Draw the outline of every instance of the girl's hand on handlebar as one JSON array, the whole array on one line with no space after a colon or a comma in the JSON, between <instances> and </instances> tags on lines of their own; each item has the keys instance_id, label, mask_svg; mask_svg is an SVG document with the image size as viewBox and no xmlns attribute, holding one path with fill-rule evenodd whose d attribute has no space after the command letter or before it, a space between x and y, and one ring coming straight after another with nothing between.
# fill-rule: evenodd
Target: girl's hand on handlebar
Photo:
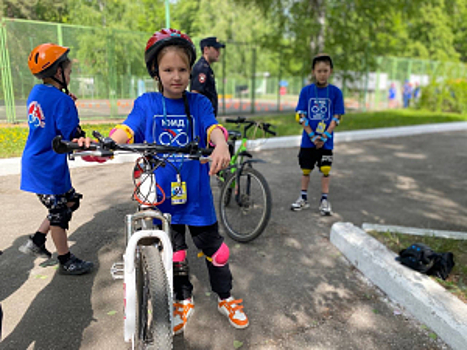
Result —
<instances>
[{"instance_id":1,"label":"girl's hand on handlebar","mask_svg":"<svg viewBox=\"0 0 467 350\"><path fill-rule=\"evenodd\" d=\"M92 142L92 139L88 137L79 137L81 138L76 138L71 141L73 142L77 142L80 147L89 148Z\"/></svg>"},{"instance_id":2,"label":"girl's hand on handlebar","mask_svg":"<svg viewBox=\"0 0 467 350\"><path fill-rule=\"evenodd\" d=\"M211 161L212 159L211 167L209 173L209 175L213 175L218 173L220 170L224 169L229 165L230 159L230 155L228 145L226 142L220 142L219 144L215 146L214 150L211 155Z\"/></svg>"}]
</instances>

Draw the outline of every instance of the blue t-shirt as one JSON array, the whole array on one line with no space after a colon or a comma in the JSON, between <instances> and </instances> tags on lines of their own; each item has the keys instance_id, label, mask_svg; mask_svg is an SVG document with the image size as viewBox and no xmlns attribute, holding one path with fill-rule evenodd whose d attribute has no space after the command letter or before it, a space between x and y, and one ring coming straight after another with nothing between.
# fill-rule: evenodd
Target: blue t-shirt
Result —
<instances>
[{"instance_id":1,"label":"blue t-shirt","mask_svg":"<svg viewBox=\"0 0 467 350\"><path fill-rule=\"evenodd\" d=\"M56 154L52 148L52 141L55 136L60 135L66 140L71 140L75 134L79 125L78 113L74 102L71 97L50 85L39 84L34 86L29 95L27 102L29 133L24 151L22 155L21 183L20 188L25 191L41 194L63 194L70 190L72 186L66 154Z\"/></svg>"},{"instance_id":2,"label":"blue t-shirt","mask_svg":"<svg viewBox=\"0 0 467 350\"><path fill-rule=\"evenodd\" d=\"M180 155L171 155L170 160L180 173L182 182L186 182L187 200L185 204L172 204L170 196L171 190L171 183L177 181L177 170L172 166L159 167L156 171L156 181L163 189L167 197L165 201L158 206L161 211L172 215L172 223L196 226L205 226L213 224L217 221L209 179L209 164L201 164L196 160L190 160ZM182 147L192 141L190 127L185 111L183 99L171 99L163 97L162 94L153 92L144 94L135 100L133 109L124 123L133 130L135 137L135 143L145 142ZM210 126L217 124L210 101L204 95L186 92L193 121L193 130L195 138L199 136L199 147L206 147L207 130ZM164 116L164 103L166 112Z\"/></svg>"},{"instance_id":3,"label":"blue t-shirt","mask_svg":"<svg viewBox=\"0 0 467 350\"><path fill-rule=\"evenodd\" d=\"M321 135L328 127L331 122L334 115L341 115L345 114L343 96L341 90L337 87L330 84L326 87L322 88L317 87L314 83L305 87L301 91L296 109L296 111L306 111L309 125L314 132ZM311 141L304 129L302 136L301 148L315 148L315 145ZM329 138L324 144L323 149L333 150L333 138ZM326 126L322 132L318 132L317 127L320 122L324 122Z\"/></svg>"}]
</instances>

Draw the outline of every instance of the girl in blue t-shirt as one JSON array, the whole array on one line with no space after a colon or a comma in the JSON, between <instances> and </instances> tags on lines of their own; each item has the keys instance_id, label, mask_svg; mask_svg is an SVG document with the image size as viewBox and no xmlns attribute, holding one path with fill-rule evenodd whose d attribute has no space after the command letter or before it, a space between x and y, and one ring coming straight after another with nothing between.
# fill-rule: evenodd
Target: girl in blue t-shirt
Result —
<instances>
[{"instance_id":1,"label":"girl in blue t-shirt","mask_svg":"<svg viewBox=\"0 0 467 350\"><path fill-rule=\"evenodd\" d=\"M185 233L187 225L196 247L211 259L206 260L212 289L218 296L218 310L228 317L231 324L238 329L248 327L248 319L243 311L242 300L235 300L231 295L232 277L228 263L229 249L219 233L211 189L209 176L228 166L230 158L227 142L227 132L215 119L210 101L203 95L186 91L190 78L190 72L196 57L195 47L189 37L177 30L163 29L154 34L148 41L145 52L145 60L149 74L158 82L160 93L146 93L135 100L133 109L125 121L111 131L111 138L118 143L145 142L177 146L183 146L199 136L200 147L205 147L209 144L214 146L211 165L174 156L171 161L175 166L160 167L155 171L158 183L166 193L171 193L171 184L178 180L186 183L186 196L181 200L167 200L159 205L160 211L172 214L172 225L174 256L174 334L182 333L186 324L194 309L192 294L193 287L187 273Z\"/></svg>"},{"instance_id":2,"label":"girl in blue t-shirt","mask_svg":"<svg viewBox=\"0 0 467 350\"><path fill-rule=\"evenodd\" d=\"M297 120L303 128L302 140L299 155L299 164L302 171L300 196L291 206L292 211L298 211L309 208L307 192L311 172L316 165L322 174L321 183L322 194L319 206L319 210L322 215L332 215L331 205L328 199L331 167L333 162L333 130L339 125L341 116L345 113L342 93L339 88L328 83L329 78L332 73L333 65L331 57L326 54L320 54L314 57L312 64L312 71L316 82L303 88L300 94L296 109L297 113Z\"/></svg>"}]
</instances>

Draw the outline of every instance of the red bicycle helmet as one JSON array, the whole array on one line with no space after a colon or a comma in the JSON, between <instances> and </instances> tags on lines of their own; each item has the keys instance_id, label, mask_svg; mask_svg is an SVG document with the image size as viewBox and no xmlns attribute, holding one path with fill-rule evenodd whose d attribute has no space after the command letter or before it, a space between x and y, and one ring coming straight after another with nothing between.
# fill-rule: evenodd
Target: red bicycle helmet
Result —
<instances>
[{"instance_id":1,"label":"red bicycle helmet","mask_svg":"<svg viewBox=\"0 0 467 350\"><path fill-rule=\"evenodd\" d=\"M54 76L57 70L61 63L67 59L67 56L70 50L69 48L50 43L45 43L47 44L42 44L33 49L30 54L28 60L28 65L31 72L36 78L42 79Z\"/></svg>"},{"instance_id":2,"label":"red bicycle helmet","mask_svg":"<svg viewBox=\"0 0 467 350\"><path fill-rule=\"evenodd\" d=\"M145 50L145 60L148 72L152 78L158 75L158 67L152 68L154 60L155 61L159 53L162 49L168 46L179 46L187 49L190 56L190 68L192 67L196 59L196 50L190 37L178 30L169 28L171 29L162 29L154 33L148 41Z\"/></svg>"}]
</instances>

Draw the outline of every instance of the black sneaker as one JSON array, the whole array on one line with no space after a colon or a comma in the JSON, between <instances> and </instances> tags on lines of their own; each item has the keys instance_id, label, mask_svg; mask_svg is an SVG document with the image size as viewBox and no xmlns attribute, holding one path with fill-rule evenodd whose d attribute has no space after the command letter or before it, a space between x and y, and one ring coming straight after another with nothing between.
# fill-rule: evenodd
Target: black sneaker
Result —
<instances>
[{"instance_id":1,"label":"black sneaker","mask_svg":"<svg viewBox=\"0 0 467 350\"><path fill-rule=\"evenodd\" d=\"M31 236L30 235L27 242L19 247L19 251L25 254L30 255L36 257L49 258L47 259L51 258L52 254L45 248L45 244L41 246L36 245L33 241Z\"/></svg>"},{"instance_id":2,"label":"black sneaker","mask_svg":"<svg viewBox=\"0 0 467 350\"><path fill-rule=\"evenodd\" d=\"M88 261L84 261L71 254L71 256L69 260L64 264L60 264L59 267L59 273L65 275L79 275L87 273L91 271L94 265L93 263Z\"/></svg>"}]
</instances>

